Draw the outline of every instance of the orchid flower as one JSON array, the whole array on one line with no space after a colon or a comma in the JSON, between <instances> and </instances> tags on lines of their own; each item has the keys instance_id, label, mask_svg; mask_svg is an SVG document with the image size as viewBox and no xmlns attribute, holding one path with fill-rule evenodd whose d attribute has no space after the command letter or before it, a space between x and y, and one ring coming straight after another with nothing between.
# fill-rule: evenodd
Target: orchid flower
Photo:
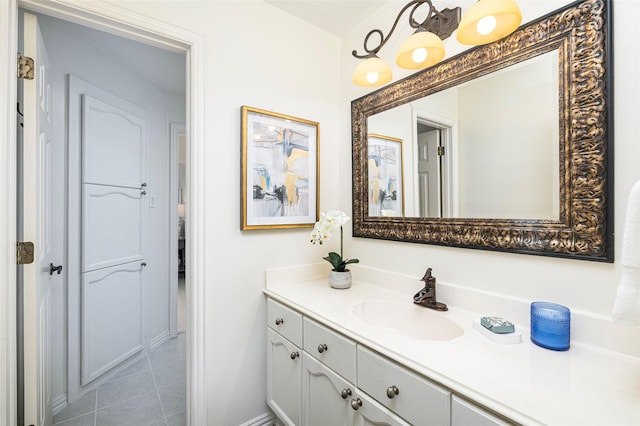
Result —
<instances>
[{"instance_id":1,"label":"orchid flower","mask_svg":"<svg viewBox=\"0 0 640 426\"><path fill-rule=\"evenodd\" d=\"M333 230L340 227L340 254L334 252L330 252L327 257L322 258L328 261L333 267L334 271L342 272L346 271L346 265L353 263L359 263L359 259L343 259L343 231L342 226L347 223L350 219L344 212L337 210L331 210L326 213L320 212L320 219L315 225L311 235L311 244L322 244L331 237Z\"/></svg>"}]
</instances>

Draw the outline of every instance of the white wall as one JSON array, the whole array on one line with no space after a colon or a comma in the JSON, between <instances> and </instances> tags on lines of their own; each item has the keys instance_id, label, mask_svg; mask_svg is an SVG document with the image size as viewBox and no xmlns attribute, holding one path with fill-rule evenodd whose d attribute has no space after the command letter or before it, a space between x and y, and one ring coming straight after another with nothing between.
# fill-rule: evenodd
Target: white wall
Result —
<instances>
[{"instance_id":1,"label":"white wall","mask_svg":"<svg viewBox=\"0 0 640 426\"><path fill-rule=\"evenodd\" d=\"M558 181L559 169L559 141L558 108L554 108L558 103L558 54L554 51L526 61L527 65L506 68L495 76L491 74L469 84L458 90L459 124L458 158L459 162L459 217L529 219L559 219Z\"/></svg>"},{"instance_id":2,"label":"white wall","mask_svg":"<svg viewBox=\"0 0 640 426\"><path fill-rule=\"evenodd\" d=\"M154 237L145 249L148 266L146 286L147 300L144 323L146 337L150 340L169 332L169 260L169 230L169 121L184 122L184 95L166 92L147 82L139 75L134 74L122 64L116 63L101 54L98 47L87 43L74 32L68 23L41 16L39 22L45 38L52 65L54 154L56 163L63 166L56 168L59 173L57 182L66 186L64 178L66 127L66 75L70 73L99 87L108 88L117 95L149 111L149 155L147 167L149 193L156 196L156 208L147 208L147 222L149 234ZM54 401L58 401L67 391L66 383L67 375L66 364L67 332L67 294L64 288L54 287L52 291L52 351L51 355L52 369L52 393ZM56 189L60 191L53 197L53 202L58 204L56 208L65 210L64 186ZM53 229L59 239L65 236L62 229Z\"/></svg>"},{"instance_id":3,"label":"white wall","mask_svg":"<svg viewBox=\"0 0 640 426\"><path fill-rule=\"evenodd\" d=\"M433 267L435 276L442 281L528 300L545 300L563 304L571 308L602 316L605 320L610 315L621 273L619 260L612 264L486 251L354 238L347 240L346 252L351 256L359 258L362 263L416 276L416 289L427 266ZM636 114L640 88L636 74L640 66L639 45L640 3L634 0L616 0L613 9L615 52L614 62L615 122L614 184L615 204L615 247L616 259L620 258L623 226L627 200L631 187L640 177L640 140ZM361 25L355 27L343 38L342 53L342 112L340 149L341 173L344 177L343 184L348 184L348 177L351 172L350 121L350 101L366 94L369 90L351 85L351 75L358 62L351 58L351 49L361 49L363 37L373 28L388 28L403 3L392 2L384 6ZM519 1L524 16L524 22L569 3L568 1ZM637 327L616 326L628 342L629 352L640 357L640 332ZM408 34L393 35L399 39L395 46L391 40L384 49L383 59L393 65L398 45ZM446 40L447 57L461 51L462 47L452 40ZM341 205L348 210L351 205L351 190L341 192ZM394 80L407 75L393 66ZM355 280L358 274L357 265L352 268ZM466 7L472 2L458 1ZM446 302L455 306L455 300Z\"/></svg>"}]
</instances>

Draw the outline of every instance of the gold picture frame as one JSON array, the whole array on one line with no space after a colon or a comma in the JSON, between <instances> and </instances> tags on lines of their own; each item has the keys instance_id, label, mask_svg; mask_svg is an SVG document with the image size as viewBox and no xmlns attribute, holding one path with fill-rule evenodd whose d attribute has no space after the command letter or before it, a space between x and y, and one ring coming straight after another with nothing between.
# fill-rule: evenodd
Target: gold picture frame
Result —
<instances>
[{"instance_id":1,"label":"gold picture frame","mask_svg":"<svg viewBox=\"0 0 640 426\"><path fill-rule=\"evenodd\" d=\"M319 216L319 123L309 120L242 105L241 202L241 230L313 227Z\"/></svg>"},{"instance_id":2,"label":"gold picture frame","mask_svg":"<svg viewBox=\"0 0 640 426\"><path fill-rule=\"evenodd\" d=\"M372 133L368 134L367 143L368 166L369 216L393 216L404 215L404 178L403 155L403 139Z\"/></svg>"}]
</instances>

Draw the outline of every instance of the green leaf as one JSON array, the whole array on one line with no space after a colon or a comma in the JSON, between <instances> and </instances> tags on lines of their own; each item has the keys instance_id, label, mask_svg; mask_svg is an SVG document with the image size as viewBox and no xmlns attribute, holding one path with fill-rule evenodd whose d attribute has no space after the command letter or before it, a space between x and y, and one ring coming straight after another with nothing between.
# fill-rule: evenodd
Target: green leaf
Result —
<instances>
[{"instance_id":1,"label":"green leaf","mask_svg":"<svg viewBox=\"0 0 640 426\"><path fill-rule=\"evenodd\" d=\"M334 267L332 268L336 271L340 271L339 267L342 262L342 258L341 257L338 253L334 252L330 252L327 257L322 258L327 261Z\"/></svg>"}]
</instances>

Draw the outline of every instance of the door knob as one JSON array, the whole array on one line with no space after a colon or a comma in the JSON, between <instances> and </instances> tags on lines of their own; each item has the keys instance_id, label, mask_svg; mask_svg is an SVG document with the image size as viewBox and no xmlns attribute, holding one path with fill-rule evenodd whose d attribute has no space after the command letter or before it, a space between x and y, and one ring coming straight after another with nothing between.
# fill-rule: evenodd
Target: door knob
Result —
<instances>
[{"instance_id":1,"label":"door knob","mask_svg":"<svg viewBox=\"0 0 640 426\"><path fill-rule=\"evenodd\" d=\"M350 396L352 395L352 391L350 388L346 388L341 391L341 395L342 399L346 399Z\"/></svg>"},{"instance_id":2,"label":"door knob","mask_svg":"<svg viewBox=\"0 0 640 426\"><path fill-rule=\"evenodd\" d=\"M297 351L295 351L291 353L290 356L291 359L294 360L299 357L299 352Z\"/></svg>"},{"instance_id":3,"label":"door knob","mask_svg":"<svg viewBox=\"0 0 640 426\"><path fill-rule=\"evenodd\" d=\"M322 353L328 350L328 348L326 344L322 344L318 345L317 349L319 353Z\"/></svg>"},{"instance_id":4,"label":"door knob","mask_svg":"<svg viewBox=\"0 0 640 426\"><path fill-rule=\"evenodd\" d=\"M49 273L51 277L54 273L55 272L57 272L58 275L60 275L63 267L62 265L54 266L53 263L50 263L49 268Z\"/></svg>"},{"instance_id":5,"label":"door knob","mask_svg":"<svg viewBox=\"0 0 640 426\"><path fill-rule=\"evenodd\" d=\"M351 406L353 410L358 410L362 405L362 400L359 398L355 399L352 399L351 402Z\"/></svg>"}]
</instances>

